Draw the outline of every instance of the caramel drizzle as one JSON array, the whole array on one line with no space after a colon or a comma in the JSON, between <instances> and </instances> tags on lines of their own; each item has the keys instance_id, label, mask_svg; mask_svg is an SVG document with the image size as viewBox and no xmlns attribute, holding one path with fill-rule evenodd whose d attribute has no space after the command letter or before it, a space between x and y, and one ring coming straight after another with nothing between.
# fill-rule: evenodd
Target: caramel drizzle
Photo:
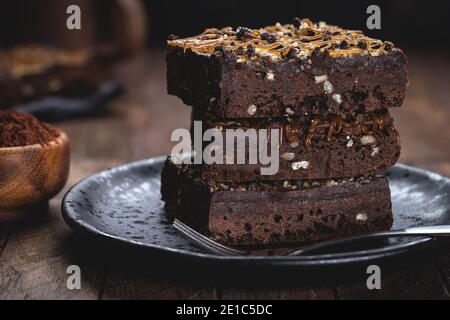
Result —
<instances>
[{"instance_id":1,"label":"caramel drizzle","mask_svg":"<svg viewBox=\"0 0 450 320\"><path fill-rule=\"evenodd\" d=\"M230 27L219 29L214 28L206 29L201 35L180 39L168 41L168 46L179 46L199 53L210 54L214 53L216 47L220 46L234 52L241 47L245 50L251 45L255 49L271 55L282 57L288 54L290 49L295 48L309 55L317 48L322 52L327 51L330 56L355 55L360 55L364 53L373 53L378 54L385 53L388 45L393 49L392 43L382 41L365 36L361 31L355 30L345 30L336 26L316 24L308 19L302 19L300 28L296 28L293 24L270 26L260 29L250 29L245 34L244 39L239 39L238 33ZM268 41L261 38L261 34L265 32L275 35L277 40L273 43L269 43ZM248 58L244 53L236 55L245 60ZM341 47L343 41L347 41L347 47ZM364 47L359 47L359 43L365 43Z\"/></svg>"},{"instance_id":2,"label":"caramel drizzle","mask_svg":"<svg viewBox=\"0 0 450 320\"><path fill-rule=\"evenodd\" d=\"M317 117L313 117L309 126L308 129L305 141L305 145L308 149L311 144L311 139L313 138L315 129L316 129L318 124L319 124L319 117L315 116ZM331 125L330 128L332 127Z\"/></svg>"},{"instance_id":3,"label":"caramel drizzle","mask_svg":"<svg viewBox=\"0 0 450 320\"><path fill-rule=\"evenodd\" d=\"M392 119L387 112L386 113L380 114L371 113L366 115L361 121L357 121L347 122L342 116L334 115L331 120L324 120L318 115L313 115L307 129L305 140L305 147L309 150L312 144L312 140L316 133L316 130L320 128L329 128L326 132L325 139L327 142L331 142L334 136L344 131L349 132L361 132L366 135L371 135L380 131L392 125ZM296 122L290 122L282 124L279 140L279 146L283 145L283 138L285 138L288 144L300 144L300 135L302 131L300 120ZM242 126L242 124L238 122L217 122L214 127L225 127L232 124ZM270 135L272 124L268 125L266 139L270 142Z\"/></svg>"},{"instance_id":4,"label":"caramel drizzle","mask_svg":"<svg viewBox=\"0 0 450 320\"><path fill-rule=\"evenodd\" d=\"M342 130L349 131L358 131L368 135L376 133L392 124L392 120L388 114L386 113L380 115L372 113L360 122L350 123L345 121L341 116L335 115L332 120L328 123L327 122L320 124L321 120L319 116L313 116L307 130L305 141L305 146L308 150L311 147L313 138L317 128L328 128L325 139L330 143L334 135L339 134ZM293 124L286 124L282 127L286 136L286 140L290 143L298 141L298 134L300 131L300 125L297 123Z\"/></svg>"},{"instance_id":5,"label":"caramel drizzle","mask_svg":"<svg viewBox=\"0 0 450 320\"><path fill-rule=\"evenodd\" d=\"M299 134L301 130L300 123L294 123L290 124L290 123L282 126L282 131L280 135L286 137L286 141L290 144L299 144Z\"/></svg>"}]
</instances>

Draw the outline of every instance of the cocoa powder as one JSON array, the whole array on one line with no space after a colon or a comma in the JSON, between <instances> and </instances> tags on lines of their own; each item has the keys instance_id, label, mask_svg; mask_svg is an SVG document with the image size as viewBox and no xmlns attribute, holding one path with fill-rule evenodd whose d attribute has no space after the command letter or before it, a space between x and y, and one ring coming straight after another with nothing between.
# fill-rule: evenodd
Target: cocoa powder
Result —
<instances>
[{"instance_id":1,"label":"cocoa powder","mask_svg":"<svg viewBox=\"0 0 450 320\"><path fill-rule=\"evenodd\" d=\"M59 132L54 128L47 124L41 122L33 116L25 113L9 111L9 112L0 112L0 148L24 146L32 145L36 144L45 145L59 136Z\"/></svg>"}]
</instances>

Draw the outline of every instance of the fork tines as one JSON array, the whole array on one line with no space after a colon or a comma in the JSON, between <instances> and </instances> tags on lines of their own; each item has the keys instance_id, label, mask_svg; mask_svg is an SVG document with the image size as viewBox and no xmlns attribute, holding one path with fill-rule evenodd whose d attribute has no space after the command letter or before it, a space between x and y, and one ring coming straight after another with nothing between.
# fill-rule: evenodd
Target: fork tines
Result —
<instances>
[{"instance_id":1,"label":"fork tines","mask_svg":"<svg viewBox=\"0 0 450 320\"><path fill-rule=\"evenodd\" d=\"M226 256L239 256L247 254L243 251L231 248L223 245L196 231L177 219L174 219L173 226L179 231L187 237L206 249L210 251L219 255Z\"/></svg>"}]
</instances>

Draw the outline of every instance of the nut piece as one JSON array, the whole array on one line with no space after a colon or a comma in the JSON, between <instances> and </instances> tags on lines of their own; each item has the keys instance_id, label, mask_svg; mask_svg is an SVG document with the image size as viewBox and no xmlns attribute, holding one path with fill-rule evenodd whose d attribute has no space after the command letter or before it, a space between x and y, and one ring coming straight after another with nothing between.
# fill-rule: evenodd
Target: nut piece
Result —
<instances>
[{"instance_id":1,"label":"nut piece","mask_svg":"<svg viewBox=\"0 0 450 320\"><path fill-rule=\"evenodd\" d=\"M361 137L361 144L364 145L372 145L376 143L376 138L374 136L370 135L365 135Z\"/></svg>"},{"instance_id":2,"label":"nut piece","mask_svg":"<svg viewBox=\"0 0 450 320\"><path fill-rule=\"evenodd\" d=\"M256 113L257 109L256 105L250 105L247 110L248 114L253 115Z\"/></svg>"},{"instance_id":3,"label":"nut piece","mask_svg":"<svg viewBox=\"0 0 450 320\"><path fill-rule=\"evenodd\" d=\"M275 76L275 74L271 71L269 71L266 75L267 80L273 81Z\"/></svg>"},{"instance_id":4,"label":"nut piece","mask_svg":"<svg viewBox=\"0 0 450 320\"><path fill-rule=\"evenodd\" d=\"M333 84L329 81L325 81L324 84L324 89L325 93L330 94L334 91L334 88Z\"/></svg>"},{"instance_id":5,"label":"nut piece","mask_svg":"<svg viewBox=\"0 0 450 320\"><path fill-rule=\"evenodd\" d=\"M338 184L339 183L334 180L327 180L325 183L326 186L328 187L332 187L338 185Z\"/></svg>"},{"instance_id":6,"label":"nut piece","mask_svg":"<svg viewBox=\"0 0 450 320\"><path fill-rule=\"evenodd\" d=\"M221 183L220 182L220 187L224 190L229 190L229 186L227 184Z\"/></svg>"},{"instance_id":7,"label":"nut piece","mask_svg":"<svg viewBox=\"0 0 450 320\"><path fill-rule=\"evenodd\" d=\"M307 170L309 166L309 162L307 161L303 161L299 162L296 162L292 163L292 169L295 171L302 169Z\"/></svg>"},{"instance_id":8,"label":"nut piece","mask_svg":"<svg viewBox=\"0 0 450 320\"><path fill-rule=\"evenodd\" d=\"M342 104L342 96L339 94L335 93L334 92L331 96L333 100L335 100L338 104Z\"/></svg>"},{"instance_id":9,"label":"nut piece","mask_svg":"<svg viewBox=\"0 0 450 320\"><path fill-rule=\"evenodd\" d=\"M368 219L368 217L366 213L359 213L358 215L357 213L356 220L356 221L361 222L366 222Z\"/></svg>"},{"instance_id":10,"label":"nut piece","mask_svg":"<svg viewBox=\"0 0 450 320\"><path fill-rule=\"evenodd\" d=\"M279 56L275 54L270 54L269 57L271 61L275 62L280 60L281 59L280 56Z\"/></svg>"},{"instance_id":11,"label":"nut piece","mask_svg":"<svg viewBox=\"0 0 450 320\"><path fill-rule=\"evenodd\" d=\"M346 146L349 148L351 148L353 146L354 142L350 137L349 139Z\"/></svg>"},{"instance_id":12,"label":"nut piece","mask_svg":"<svg viewBox=\"0 0 450 320\"><path fill-rule=\"evenodd\" d=\"M302 60L306 60L308 57L308 53L306 51L302 50L297 54L297 57Z\"/></svg>"},{"instance_id":13,"label":"nut piece","mask_svg":"<svg viewBox=\"0 0 450 320\"><path fill-rule=\"evenodd\" d=\"M324 83L324 82L328 80L328 76L326 74L324 75L317 76L313 77L315 78L315 83L318 84Z\"/></svg>"},{"instance_id":14,"label":"nut piece","mask_svg":"<svg viewBox=\"0 0 450 320\"><path fill-rule=\"evenodd\" d=\"M285 153L284 153L280 156L282 160L290 161L294 160L295 156L295 154L293 153L287 152Z\"/></svg>"},{"instance_id":15,"label":"nut piece","mask_svg":"<svg viewBox=\"0 0 450 320\"><path fill-rule=\"evenodd\" d=\"M285 108L287 109L285 110L287 114L292 115L295 113L292 109L288 107L289 108Z\"/></svg>"},{"instance_id":16,"label":"nut piece","mask_svg":"<svg viewBox=\"0 0 450 320\"><path fill-rule=\"evenodd\" d=\"M373 147L372 150L371 156L373 157L377 155L380 151L379 147Z\"/></svg>"}]
</instances>

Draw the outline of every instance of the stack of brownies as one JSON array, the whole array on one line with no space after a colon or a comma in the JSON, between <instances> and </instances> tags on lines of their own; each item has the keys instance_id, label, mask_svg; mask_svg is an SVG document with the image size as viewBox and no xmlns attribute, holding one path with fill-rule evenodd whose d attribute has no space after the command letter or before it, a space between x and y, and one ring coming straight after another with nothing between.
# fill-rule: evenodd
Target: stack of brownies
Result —
<instances>
[{"instance_id":1,"label":"stack of brownies","mask_svg":"<svg viewBox=\"0 0 450 320\"><path fill-rule=\"evenodd\" d=\"M261 175L262 164L188 164L168 158L162 173L162 196L168 212L187 224L223 243L233 245L248 245L314 241L389 229L393 222L389 185L387 179L379 175L397 162L400 154L400 140L387 108L402 106L408 82L405 54L391 43L369 38L359 31L347 30L321 22L314 23L307 19L295 19L293 24L271 26L259 29L239 28L208 29L198 36L181 39L173 37L168 41L167 68L168 91L193 107L193 120L202 121L203 129L216 128L225 135L226 129L279 129L279 170L273 175Z\"/></svg>"}]
</instances>

